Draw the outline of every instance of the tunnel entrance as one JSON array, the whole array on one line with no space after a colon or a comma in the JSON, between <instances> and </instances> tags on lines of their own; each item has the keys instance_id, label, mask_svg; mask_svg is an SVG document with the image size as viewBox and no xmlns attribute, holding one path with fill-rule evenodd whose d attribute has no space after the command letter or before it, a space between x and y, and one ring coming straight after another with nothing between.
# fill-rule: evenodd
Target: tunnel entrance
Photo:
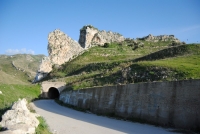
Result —
<instances>
[{"instance_id":1,"label":"tunnel entrance","mask_svg":"<svg viewBox=\"0 0 200 134\"><path fill-rule=\"evenodd\" d=\"M54 99L59 98L59 92L57 88L53 87L51 87L50 89L49 87L48 96L50 99Z\"/></svg>"}]
</instances>

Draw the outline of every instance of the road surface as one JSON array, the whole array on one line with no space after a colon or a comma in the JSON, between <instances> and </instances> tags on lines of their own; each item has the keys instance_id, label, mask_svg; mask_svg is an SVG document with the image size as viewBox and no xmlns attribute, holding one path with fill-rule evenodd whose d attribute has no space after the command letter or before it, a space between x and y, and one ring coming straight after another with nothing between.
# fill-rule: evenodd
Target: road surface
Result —
<instances>
[{"instance_id":1,"label":"road surface","mask_svg":"<svg viewBox=\"0 0 200 134\"><path fill-rule=\"evenodd\" d=\"M38 114L44 117L51 130L54 134L122 134L126 133L133 134L171 134L173 133L168 130L170 129L165 129L160 127L156 127L151 125L142 124L119 120L108 118L109 117L98 116L94 114L91 114L78 111L58 105L54 100L39 100L32 103L33 108L35 109Z\"/></svg>"}]
</instances>

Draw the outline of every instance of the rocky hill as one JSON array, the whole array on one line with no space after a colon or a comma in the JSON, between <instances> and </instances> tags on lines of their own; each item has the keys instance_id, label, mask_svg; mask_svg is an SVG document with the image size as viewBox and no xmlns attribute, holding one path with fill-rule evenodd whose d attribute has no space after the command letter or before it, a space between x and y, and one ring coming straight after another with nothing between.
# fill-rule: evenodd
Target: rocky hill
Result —
<instances>
[{"instance_id":1,"label":"rocky hill","mask_svg":"<svg viewBox=\"0 0 200 134\"><path fill-rule=\"evenodd\" d=\"M42 80L58 81L62 81L66 82L69 89L77 89L95 86L103 86L121 84L144 82L163 81L170 81L188 79L198 79L200 75L198 70L200 69L198 59L199 61L200 45L187 45L183 42L182 42L173 35L161 35L157 36L149 35L142 38L130 39L132 38L125 38L120 34L112 32L101 31L91 25L85 25L80 31L79 43L76 42L59 30L50 33L49 38L49 43L48 47L49 57L44 58L37 75L35 82Z\"/></svg>"},{"instance_id":2,"label":"rocky hill","mask_svg":"<svg viewBox=\"0 0 200 134\"><path fill-rule=\"evenodd\" d=\"M40 65L39 69L35 78L34 82L40 81L42 78L46 77L49 72L51 72L52 68L53 67L62 65L62 64L71 60L85 52L90 47L99 45L102 46L106 43L115 42L120 42L124 40L123 36L117 33L114 33L110 31L108 32L104 31L100 31L96 28L90 25L86 25L80 30L80 34L79 43L70 38L70 37L61 31L57 29L50 33L49 32L48 39L48 51L49 55L48 57L44 57Z\"/></svg>"},{"instance_id":3,"label":"rocky hill","mask_svg":"<svg viewBox=\"0 0 200 134\"><path fill-rule=\"evenodd\" d=\"M58 66L76 57L81 54L84 50L77 42L72 39L67 35L58 29L57 29L48 34L48 52L49 56L43 58L41 63L37 72L37 74L34 80L34 82L36 82L40 80L46 76L52 69L53 64L54 65L58 65Z\"/></svg>"},{"instance_id":4,"label":"rocky hill","mask_svg":"<svg viewBox=\"0 0 200 134\"><path fill-rule=\"evenodd\" d=\"M66 82L68 88L66 89L71 89L75 90L79 89L83 89L87 87L102 86L116 85L123 84L144 82L165 81L173 81L191 79L200 79L200 54L200 44L188 45L170 46L171 42L155 42L151 43L148 41L143 41L143 47L139 47L136 49L130 44L125 42L121 43L112 43L107 46L109 47L94 47L89 50L82 55L71 61L62 65L58 68L54 68L50 73L46 79L50 81L61 81Z\"/></svg>"}]
</instances>

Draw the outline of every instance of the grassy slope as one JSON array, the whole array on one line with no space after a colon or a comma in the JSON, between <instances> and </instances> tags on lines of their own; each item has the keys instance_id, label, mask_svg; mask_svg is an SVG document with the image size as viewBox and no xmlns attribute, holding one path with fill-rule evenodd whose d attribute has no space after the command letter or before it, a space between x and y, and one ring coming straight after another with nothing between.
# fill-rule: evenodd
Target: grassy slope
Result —
<instances>
[{"instance_id":1,"label":"grassy slope","mask_svg":"<svg viewBox=\"0 0 200 134\"><path fill-rule=\"evenodd\" d=\"M0 90L3 94L0 94L0 120L1 122L2 115L10 108L12 104L20 98L26 98L29 102L34 99L38 98L40 94L40 85L31 85L30 81L31 82L35 76L40 62L44 56L42 55L28 55L21 54L17 55L9 56L4 55L0 55ZM36 134L51 134L45 121L42 117L37 117L40 122L39 126L36 129ZM11 63L14 62L15 68Z\"/></svg>"},{"instance_id":2,"label":"grassy slope","mask_svg":"<svg viewBox=\"0 0 200 134\"><path fill-rule=\"evenodd\" d=\"M11 56L1 55L0 58L0 75L1 75L0 79L0 83L9 84L28 84L29 82L29 81L33 80L33 79L35 75L41 60L44 56L42 55L32 55L18 54L20 55L15 55ZM13 68L12 62L14 62L14 65L18 68L21 70L17 70L14 66Z\"/></svg>"},{"instance_id":3,"label":"grassy slope","mask_svg":"<svg viewBox=\"0 0 200 134\"><path fill-rule=\"evenodd\" d=\"M6 109L10 107L13 103L14 102L18 100L20 98L25 98L29 101L31 101L31 100L39 97L40 93L40 86L38 85L21 85L17 84L19 85L13 84L0 84L0 92L1 90L2 94L0 94L0 116L4 113Z\"/></svg>"},{"instance_id":4,"label":"grassy slope","mask_svg":"<svg viewBox=\"0 0 200 134\"><path fill-rule=\"evenodd\" d=\"M0 122L2 117L2 116L6 110L8 110L13 103L20 98L26 98L29 102L34 99L38 98L40 94L40 86L38 85L22 85L10 84L12 85L4 84L0 84L0 90L1 90L3 94L0 94ZM51 132L49 130L48 126L45 121L44 118L40 117L38 117L38 119L40 123L36 129L36 134L51 134Z\"/></svg>"},{"instance_id":5,"label":"grassy slope","mask_svg":"<svg viewBox=\"0 0 200 134\"><path fill-rule=\"evenodd\" d=\"M195 79L200 79L199 71L200 73L199 59L200 61L200 45L185 45L174 47L169 47L170 41L166 42L154 42L140 41L144 43L144 47L140 47L134 50L132 46L131 48L126 42L119 44L111 43L108 48L100 47L94 47L90 49L82 55L71 61L63 65L59 68L55 68L49 76L48 79L52 79L52 81L64 81L68 84L68 89L79 89L87 87L97 86L114 85L120 83L124 84L127 83L131 83L144 82L174 80L188 79L192 78ZM123 76L123 70L129 66L131 70L126 74L128 75Z\"/></svg>"},{"instance_id":6,"label":"grassy slope","mask_svg":"<svg viewBox=\"0 0 200 134\"><path fill-rule=\"evenodd\" d=\"M40 86L38 85L31 85L31 83L30 83L33 79L34 78L34 74L37 70L43 55L23 55L22 54L18 55L8 56L4 55L0 55L0 90L3 94L0 94L0 116L4 113L6 109L10 107L14 101L18 100L18 98L25 98L30 101L31 100L38 97L40 93ZM16 69L12 64L13 60L15 65L15 66L21 70Z\"/></svg>"},{"instance_id":7,"label":"grassy slope","mask_svg":"<svg viewBox=\"0 0 200 134\"><path fill-rule=\"evenodd\" d=\"M185 74L185 78L194 78L192 79L196 78L196 79L200 78L200 64L199 59L200 61L200 56L198 55L190 55L186 56L182 56L171 58L164 59L153 61L144 61L138 64L145 66L159 66L171 68L180 72L184 72Z\"/></svg>"},{"instance_id":8,"label":"grassy slope","mask_svg":"<svg viewBox=\"0 0 200 134\"><path fill-rule=\"evenodd\" d=\"M90 49L82 55L73 60L74 61L69 62L62 66L62 70L61 71L57 71L59 77L62 76L77 74L83 71L94 70L91 68L98 68L95 70L99 70L107 68L113 68L114 66L118 66L119 68L119 63L127 62L145 55L161 50L167 47L168 47L169 42L162 42L152 43L154 44L146 42L144 42L144 47L142 47L133 51L133 48L125 44L119 45L121 44L112 43L108 48L100 47L94 47Z\"/></svg>"}]
</instances>

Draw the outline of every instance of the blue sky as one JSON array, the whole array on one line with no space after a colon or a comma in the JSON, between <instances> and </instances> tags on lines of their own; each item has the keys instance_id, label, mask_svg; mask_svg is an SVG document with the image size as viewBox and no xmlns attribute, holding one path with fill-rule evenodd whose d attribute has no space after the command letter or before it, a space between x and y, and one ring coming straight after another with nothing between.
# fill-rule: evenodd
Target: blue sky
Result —
<instances>
[{"instance_id":1,"label":"blue sky","mask_svg":"<svg viewBox=\"0 0 200 134\"><path fill-rule=\"evenodd\" d=\"M0 54L30 53L35 54L43 54L48 55L47 49L48 41L47 39L48 33L58 28L75 40L78 40L79 36L79 31L85 24L90 24L102 30L118 32L125 37L136 38L145 36L149 34L158 35L173 34L182 41L189 43L200 43L200 0L0 0Z\"/></svg>"}]
</instances>

